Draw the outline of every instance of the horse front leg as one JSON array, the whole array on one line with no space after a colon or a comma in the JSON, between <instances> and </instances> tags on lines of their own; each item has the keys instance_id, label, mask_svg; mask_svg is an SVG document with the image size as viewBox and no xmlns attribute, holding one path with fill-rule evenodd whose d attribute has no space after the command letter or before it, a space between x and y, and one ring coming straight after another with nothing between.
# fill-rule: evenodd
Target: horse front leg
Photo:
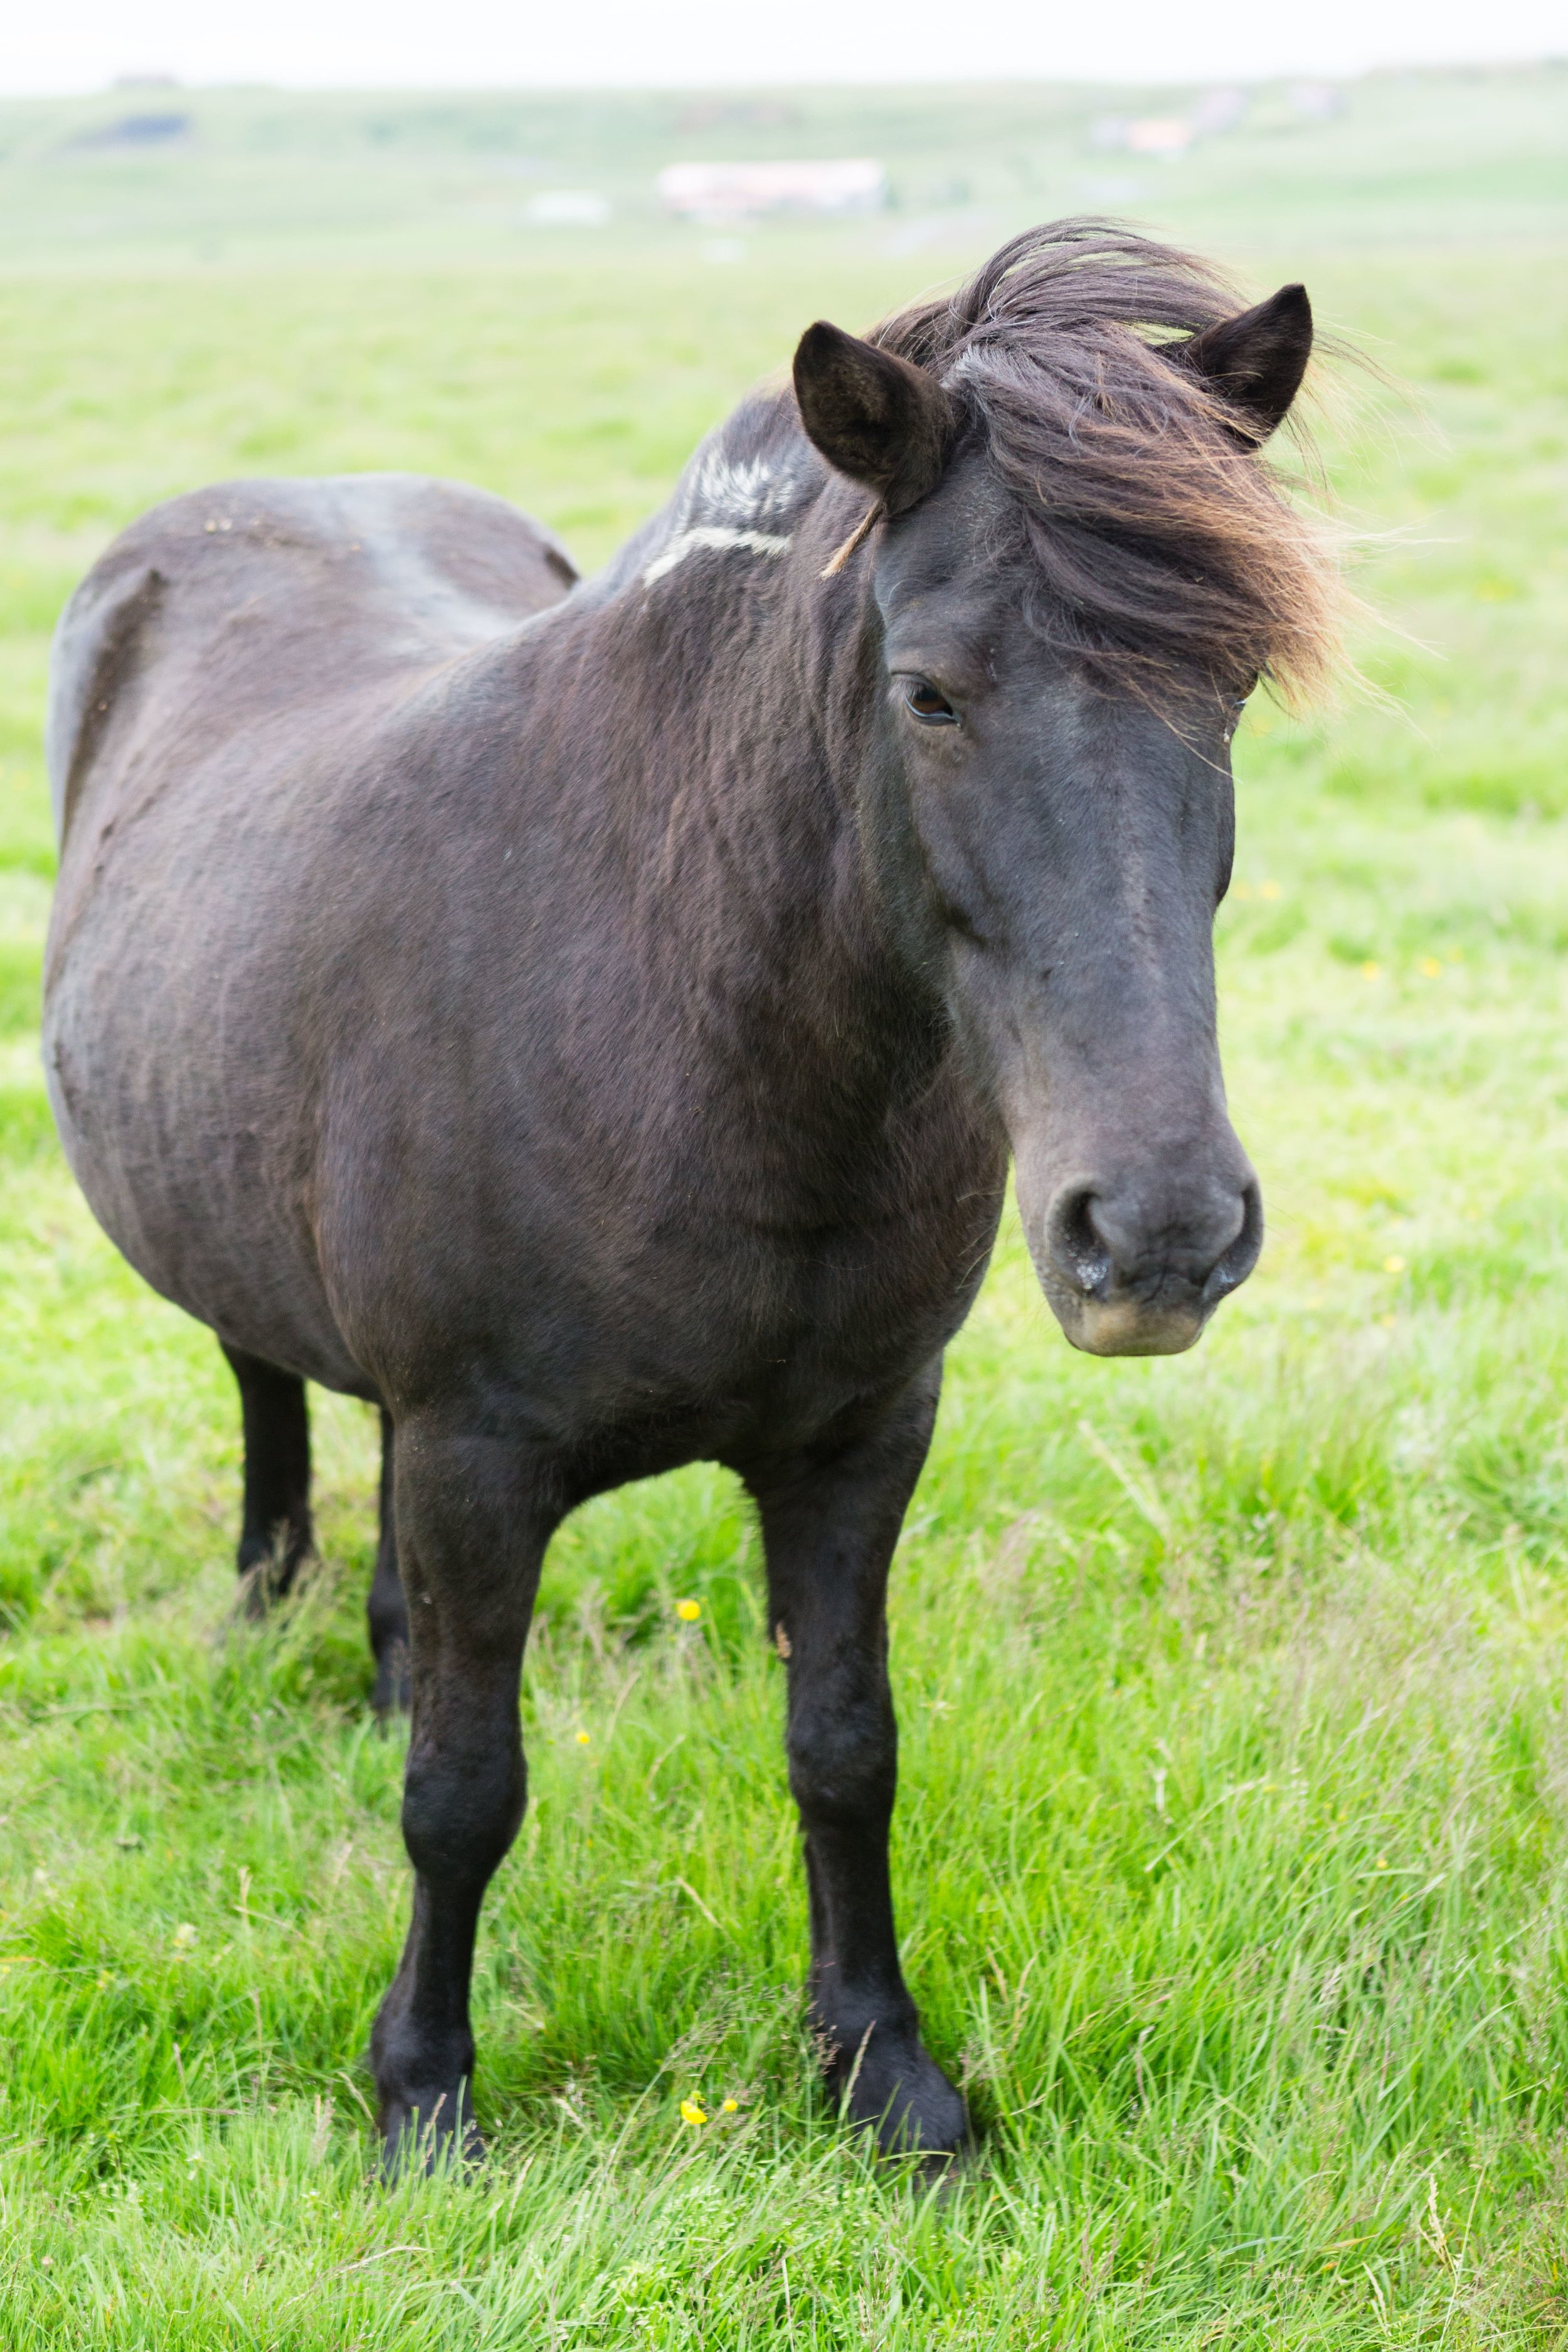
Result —
<instances>
[{"instance_id":1,"label":"horse front leg","mask_svg":"<svg viewBox=\"0 0 1568 2352\"><path fill-rule=\"evenodd\" d=\"M412 1716L403 1809L404 1838L416 1873L412 1920L401 1963L373 2028L372 2055L387 2169L455 2151L474 2159L483 2153L470 2103L474 2047L468 2015L469 1981L479 1909L487 1885L510 1844L523 1815L527 1784L517 1705L521 1667L543 1551L554 1519L538 1506L542 1482L530 1480L521 1447L407 1418L398 1423L395 1452L395 1525L408 1615Z\"/></svg>"},{"instance_id":2,"label":"horse front leg","mask_svg":"<svg viewBox=\"0 0 1568 2352\"><path fill-rule=\"evenodd\" d=\"M889 1872L888 1842L896 1789L897 1730L887 1670L886 1581L901 1521L929 1445L939 1380L934 1372L904 1397L875 1433L832 1455L803 1454L746 1471L763 1520L773 1640L787 1666L787 1762L805 1836L812 1948L809 2014L824 2053L826 2076L853 2122L873 2129L883 2150L943 2156L957 2150L968 2136L963 2101L921 2042L918 2016L900 1965Z\"/></svg>"}]
</instances>

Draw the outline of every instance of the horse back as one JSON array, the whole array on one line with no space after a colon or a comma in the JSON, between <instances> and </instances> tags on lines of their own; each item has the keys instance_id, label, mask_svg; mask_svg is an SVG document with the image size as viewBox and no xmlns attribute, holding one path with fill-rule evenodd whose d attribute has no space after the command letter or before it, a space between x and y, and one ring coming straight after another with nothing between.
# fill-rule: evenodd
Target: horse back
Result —
<instances>
[{"instance_id":1,"label":"horse back","mask_svg":"<svg viewBox=\"0 0 1568 2352\"><path fill-rule=\"evenodd\" d=\"M54 641L46 740L57 832L63 844L87 776L100 765L110 736L129 745L150 717L165 749L170 720L199 709L195 733L209 743L214 727L240 728L280 708L298 709L452 658L561 600L577 575L552 533L495 496L463 486L413 475L363 475L310 480L241 480L179 497L148 512L116 541L67 604Z\"/></svg>"}]
</instances>

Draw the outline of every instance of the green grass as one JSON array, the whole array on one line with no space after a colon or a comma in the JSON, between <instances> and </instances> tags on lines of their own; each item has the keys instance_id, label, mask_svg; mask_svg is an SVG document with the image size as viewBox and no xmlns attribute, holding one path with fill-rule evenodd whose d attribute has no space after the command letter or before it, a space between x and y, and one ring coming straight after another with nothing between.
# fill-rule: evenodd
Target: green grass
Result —
<instances>
[{"instance_id":1,"label":"green grass","mask_svg":"<svg viewBox=\"0 0 1568 2352\"><path fill-rule=\"evenodd\" d=\"M1287 265L1406 389L1350 380L1325 427L1331 476L1389 625L1359 646L1382 692L1306 727L1256 710L1239 746L1241 845L1219 950L1227 1075L1272 1220L1263 1267L1191 1359L1094 1364L1057 1337L1012 1230L952 1365L936 1445L901 1547L893 1617L904 1763L895 1862L908 1967L936 2053L964 2080L984 2139L963 2180L933 2198L843 2139L813 2084L799 2002L805 1910L780 1749L778 1668L761 1638L755 1535L733 1484L703 1468L596 1502L553 1545L523 1698L534 1804L488 1908L475 1990L488 2171L385 2191L371 2179L364 2041L402 1934L398 1739L372 1730L360 1606L371 1567L374 1429L358 1407L317 1399L322 1564L295 1608L263 1633L230 1617L238 1428L212 1340L145 1293L94 1230L52 1143L31 1033L51 858L37 742L47 631L62 593L114 529L156 497L232 471L407 465L478 478L543 513L594 562L658 499L695 437L818 311L856 322L937 273L860 230L758 239L745 268L717 270L674 234L395 269L322 251L308 268L43 266L0 279L0 2346L43 2347L877 2347L1554 2346L1568 2333L1568 1364L1563 950L1567 945L1568 333L1562 248L1514 240L1405 244L1432 137L1361 158L1404 181L1348 239L1349 163Z\"/></svg>"}]
</instances>

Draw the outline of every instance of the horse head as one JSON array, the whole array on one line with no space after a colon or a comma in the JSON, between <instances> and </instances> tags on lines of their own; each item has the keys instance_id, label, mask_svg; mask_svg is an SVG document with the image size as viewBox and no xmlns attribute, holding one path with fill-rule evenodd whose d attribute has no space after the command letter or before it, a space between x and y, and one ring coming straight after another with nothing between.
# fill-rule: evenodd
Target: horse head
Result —
<instances>
[{"instance_id":1,"label":"horse head","mask_svg":"<svg viewBox=\"0 0 1568 2352\"><path fill-rule=\"evenodd\" d=\"M1259 1185L1227 1116L1215 1029L1212 922L1229 881L1235 830L1229 744L1245 699L1261 676L1289 690L1322 662L1330 632L1324 577L1310 536L1258 453L1295 398L1311 346L1311 313L1300 286L1238 315L1206 273L1138 239L1100 236L1089 251L1008 247L956 305L903 314L868 341L820 322L801 340L795 384L806 435L859 499L859 524L826 569L858 574L879 676L862 820L885 914L906 955L937 993L1011 1142L1027 1242L1046 1296L1073 1345L1100 1355L1184 1350L1257 1263L1263 1228Z\"/></svg>"}]
</instances>

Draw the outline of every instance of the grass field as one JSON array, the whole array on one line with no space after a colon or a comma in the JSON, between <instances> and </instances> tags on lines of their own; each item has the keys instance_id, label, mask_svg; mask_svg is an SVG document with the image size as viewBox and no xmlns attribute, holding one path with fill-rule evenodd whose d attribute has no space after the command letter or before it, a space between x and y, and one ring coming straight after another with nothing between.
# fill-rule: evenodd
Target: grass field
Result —
<instances>
[{"instance_id":1,"label":"grass field","mask_svg":"<svg viewBox=\"0 0 1568 2352\"><path fill-rule=\"evenodd\" d=\"M6 1343L0 1354L0 2347L345 2352L351 2347L1246 2347L1556 2346L1568 2335L1568 1108L1563 950L1568 944L1568 253L1563 189L1505 152L1498 93L1440 81L1427 143L1342 145L1258 230L1237 189L1169 178L1157 216L1220 243L1264 284L1289 271L1399 382L1346 379L1323 424L1331 478L1387 626L1360 632L1371 696L1303 726L1259 706L1238 744L1242 845L1220 929L1224 1031L1236 1122L1261 1170L1271 1230L1261 1270L1190 1359L1109 1364L1069 1354L1010 1233L952 1365L936 1445L901 1547L893 1621L904 1761L895 1863L909 1971L936 2053L963 2080L984 2137L967 2175L933 2197L845 2142L813 2084L799 2003L805 1916L748 1516L726 1476L700 1469L593 1504L552 1547L523 1699L534 1801L488 1906L475 1991L490 2164L478 2179L375 2185L362 2053L405 1917L397 1738L372 1729L360 1610L372 1555L373 1428L359 1407L317 1399L322 1561L296 1607L264 1633L231 1620L237 1413L211 1339L145 1293L94 1229L54 1148L36 1060L36 986L51 863L37 746L47 635L63 593L114 529L157 497L230 472L408 466L477 478L544 514L591 563L659 499L695 438L819 311L856 324L942 273L975 229L963 210L913 258L880 228L757 236L736 268L671 232L496 247L480 258L172 259L158 228L137 257L113 222L63 259L18 228L0 306L0 1203ZM1418 237L1422 192L1446 152L1475 208ZM1568 76L1519 79L1521 124L1562 113Z\"/></svg>"}]
</instances>

